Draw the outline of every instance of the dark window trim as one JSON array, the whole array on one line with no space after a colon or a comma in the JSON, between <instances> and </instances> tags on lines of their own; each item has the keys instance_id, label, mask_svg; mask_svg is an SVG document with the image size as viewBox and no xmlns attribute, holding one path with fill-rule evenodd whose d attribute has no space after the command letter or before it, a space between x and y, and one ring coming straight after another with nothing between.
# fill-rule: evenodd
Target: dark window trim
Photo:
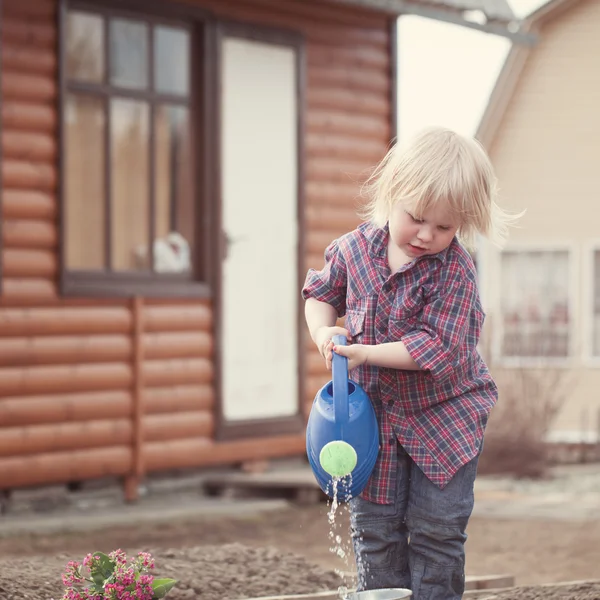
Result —
<instances>
[{"instance_id":1,"label":"dark window trim","mask_svg":"<svg viewBox=\"0 0 600 600\"><path fill-rule=\"evenodd\" d=\"M296 413L288 417L247 420L239 422L227 422L223 414L223 303L222 260L226 246L222 226L222 212L221 166L220 159L214 172L215 178L214 186L218 214L213 216L216 231L220 232L219 239L215 241L213 249L219 260L215 261L216 271L213 275L214 286L215 354L219 358L215 369L216 411L215 439L220 441L303 433L306 420L305 410L306 332L300 293L304 280L305 236L304 206L305 202L305 163L304 150L306 102L305 98L306 80L306 54L304 37L297 31L231 21L220 21L211 40L215 59L212 63L214 89L222 89L220 75L222 63L221 42L226 35L267 43L290 46L296 50L297 79L296 84L298 113L297 118L297 202L298 243L297 252L298 277L297 284L297 335L298 401ZM221 157L221 131L222 117L218 96L216 101L213 137L214 143L214 155Z\"/></svg>"},{"instance_id":2,"label":"dark window trim","mask_svg":"<svg viewBox=\"0 0 600 600\"><path fill-rule=\"evenodd\" d=\"M158 298L207 298L212 296L210 285L204 282L194 281L176 274L164 273L148 276L144 273L128 272L112 272L100 273L71 271L62 283L62 291L65 296L90 296L96 298L107 298L140 296Z\"/></svg>"},{"instance_id":3,"label":"dark window trim","mask_svg":"<svg viewBox=\"0 0 600 600\"><path fill-rule=\"evenodd\" d=\"M214 166L211 153L205 151L210 145L210 138L206 136L207 125L215 120L208 97L207 82L213 57L206 52L213 47L205 42L210 34L212 18L208 12L198 7L145 0L100 0L96 1L61 0L58 12L58 31L57 44L59 89L57 107L59 115L58 140L59 147L58 164L59 179L57 193L59 208L58 226L59 232L59 287L63 296L122 297L138 295L149 297L193 297L204 298L212 295L211 277L214 272L211 263L214 258L210 251L215 228L210 220L211 216L204 210L213 194L209 183ZM191 79L190 100L185 101L179 96L172 96L174 102L189 105L192 126L197 132L192 136L192 162L195 179L195 229L192 258L192 275L148 272L70 271L66 269L65 184L65 132L64 111L68 88L78 88L85 92L86 84L66 84L65 40L67 12L71 9L142 19L148 22L183 26L191 32L190 69L195 73ZM110 163L105 160L105 179L110 185ZM153 212L154 194L151 190L150 207ZM106 201L107 218L110 218L110 203ZM107 239L106 252L110 252L110 245ZM127 96L135 96L135 92L127 91ZM149 226L154 226L152 217ZM108 54L108 43L104 50ZM108 98L108 87L104 92Z\"/></svg>"}]
</instances>

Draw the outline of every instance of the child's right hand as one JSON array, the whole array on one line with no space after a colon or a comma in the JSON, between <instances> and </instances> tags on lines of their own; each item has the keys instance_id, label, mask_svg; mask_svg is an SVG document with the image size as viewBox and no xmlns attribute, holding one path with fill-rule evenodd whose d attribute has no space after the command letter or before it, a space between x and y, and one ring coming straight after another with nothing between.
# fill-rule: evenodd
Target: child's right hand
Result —
<instances>
[{"instance_id":1,"label":"child's right hand","mask_svg":"<svg viewBox=\"0 0 600 600\"><path fill-rule=\"evenodd\" d=\"M334 335L342 335L346 338L348 343L351 343L352 339L347 329L337 326L330 327L326 326L320 328L315 335L315 342L320 353L325 359L327 369L331 370L332 366L333 350L334 343L333 345L332 339Z\"/></svg>"}]
</instances>

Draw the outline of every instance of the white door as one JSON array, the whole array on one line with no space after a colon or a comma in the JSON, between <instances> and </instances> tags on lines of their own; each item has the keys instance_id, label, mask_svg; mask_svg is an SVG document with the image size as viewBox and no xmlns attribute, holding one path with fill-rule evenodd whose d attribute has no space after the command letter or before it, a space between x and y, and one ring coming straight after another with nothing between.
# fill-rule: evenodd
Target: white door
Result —
<instances>
[{"instance_id":1,"label":"white door","mask_svg":"<svg viewBox=\"0 0 600 600\"><path fill-rule=\"evenodd\" d=\"M297 262L298 242L297 206L298 198L297 114L296 51L290 47L225 36L222 40L222 156L222 228L228 243L222 269L222 416L227 423L290 416L298 413L298 359L297 316L299 298Z\"/></svg>"}]
</instances>

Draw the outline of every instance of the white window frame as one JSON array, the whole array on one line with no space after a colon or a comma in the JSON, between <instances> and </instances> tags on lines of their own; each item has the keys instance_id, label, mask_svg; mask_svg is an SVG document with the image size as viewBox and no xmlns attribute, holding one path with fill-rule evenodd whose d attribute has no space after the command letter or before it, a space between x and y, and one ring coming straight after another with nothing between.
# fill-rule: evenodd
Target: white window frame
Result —
<instances>
[{"instance_id":1,"label":"white window frame","mask_svg":"<svg viewBox=\"0 0 600 600\"><path fill-rule=\"evenodd\" d=\"M582 292L583 296L582 317L582 328L583 358L585 366L595 368L600 368L600 355L594 357L593 350L594 299L595 276L594 261L594 254L600 251L600 238L587 241L584 251L584 276L582 279Z\"/></svg>"},{"instance_id":2,"label":"white window frame","mask_svg":"<svg viewBox=\"0 0 600 600\"><path fill-rule=\"evenodd\" d=\"M574 366L577 362L580 355L578 351L579 339L579 319L578 300L580 295L579 290L579 254L577 244L569 242L551 242L547 243L533 242L520 242L509 244L504 248L496 253L496 279L493 311L497 318L495 324L495 331L492 331L492 354L494 362L505 368L532 368L549 367L566 368ZM500 278L503 255L510 252L552 252L555 251L566 251L568 256L569 288L568 292L569 328L569 336L568 357L550 357L546 356L534 357L507 357L502 354L502 344L504 332L501 308L502 304L502 292Z\"/></svg>"}]
</instances>

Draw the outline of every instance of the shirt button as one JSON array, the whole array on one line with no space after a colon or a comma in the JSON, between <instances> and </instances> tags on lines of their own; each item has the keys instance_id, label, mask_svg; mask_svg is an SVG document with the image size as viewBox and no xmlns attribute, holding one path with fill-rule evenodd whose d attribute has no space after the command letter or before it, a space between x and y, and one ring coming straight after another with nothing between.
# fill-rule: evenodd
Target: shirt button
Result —
<instances>
[{"instance_id":1,"label":"shirt button","mask_svg":"<svg viewBox=\"0 0 600 600\"><path fill-rule=\"evenodd\" d=\"M396 444L396 442L395 438L390 438L388 442L390 444L388 445L393 445L395 442Z\"/></svg>"}]
</instances>

